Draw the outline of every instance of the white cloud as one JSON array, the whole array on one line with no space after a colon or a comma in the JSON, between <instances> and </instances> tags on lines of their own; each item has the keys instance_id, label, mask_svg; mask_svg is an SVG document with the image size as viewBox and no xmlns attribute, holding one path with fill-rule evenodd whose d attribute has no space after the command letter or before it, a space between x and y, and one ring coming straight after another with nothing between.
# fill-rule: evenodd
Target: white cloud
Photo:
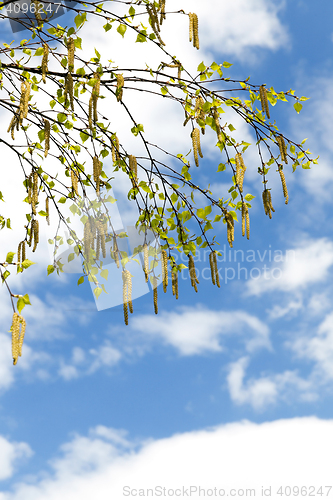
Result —
<instances>
[{"instance_id":1,"label":"white cloud","mask_svg":"<svg viewBox=\"0 0 333 500\"><path fill-rule=\"evenodd\" d=\"M12 442L8 441L4 436L0 436L0 480L4 480L10 478L14 474L16 463L23 459L28 458L32 455L32 451L28 444L23 442Z\"/></svg>"},{"instance_id":2,"label":"white cloud","mask_svg":"<svg viewBox=\"0 0 333 500\"><path fill-rule=\"evenodd\" d=\"M315 361L314 376L318 376L318 382L322 383L331 381L333 377L333 313L331 313L326 316L317 329L316 334L311 336L311 331L299 336L299 338L292 342L288 342L288 345L295 351L298 356Z\"/></svg>"},{"instance_id":3,"label":"white cloud","mask_svg":"<svg viewBox=\"0 0 333 500\"><path fill-rule=\"evenodd\" d=\"M257 410L263 410L267 407L275 404L281 399L290 399L290 395L304 401L311 401L317 398L312 381L305 380L298 376L296 372L288 371L281 373L270 375L262 376L258 378L251 378L244 383L245 373L250 361L248 357L243 357L235 362L230 364L227 380L231 399L238 405L248 404Z\"/></svg>"},{"instance_id":4,"label":"white cloud","mask_svg":"<svg viewBox=\"0 0 333 500\"><path fill-rule=\"evenodd\" d=\"M29 483L13 484L13 492L3 492L0 496L1 500L86 500L94 499L97 491L99 500L120 499L129 490L138 496L144 492L147 498L147 488L187 489L187 497L192 485L191 498L198 499L204 496L193 488L215 489L225 488L225 496L230 495L230 488L240 489L255 488L256 497L262 496L260 488L271 488L270 498L277 500L281 497L277 494L278 487L315 485L316 489L323 485L324 490L331 473L331 464L327 457L327 450L333 446L333 421L309 417L281 420L259 424L247 421L225 424L212 428L175 435L168 438L143 443L138 451L130 442L120 443L113 439L109 440L94 428L87 437L76 435L71 442L64 444L61 448L62 455L51 462L54 472L48 475L44 473L41 480L30 478Z\"/></svg>"},{"instance_id":5,"label":"white cloud","mask_svg":"<svg viewBox=\"0 0 333 500\"><path fill-rule=\"evenodd\" d=\"M266 292L278 290L289 292L303 289L311 284L322 282L328 278L330 268L333 263L333 243L326 238L321 238L316 240L307 239L302 242L296 247L291 250L287 250L281 267L271 268L257 279L253 279L247 282L247 293L251 295L260 295Z\"/></svg>"},{"instance_id":6,"label":"white cloud","mask_svg":"<svg viewBox=\"0 0 333 500\"><path fill-rule=\"evenodd\" d=\"M176 312L163 312L157 317L150 315L144 315L133 317L131 324L132 328L142 333L150 340L160 339L177 349L181 355L195 355L207 352L218 352L223 351L223 345L226 341L226 337L231 334L244 336L244 341L247 351L252 351L259 348L270 348L269 333L267 326L256 317L242 311L227 312L210 310L197 304L197 307L182 307Z\"/></svg>"}]
</instances>

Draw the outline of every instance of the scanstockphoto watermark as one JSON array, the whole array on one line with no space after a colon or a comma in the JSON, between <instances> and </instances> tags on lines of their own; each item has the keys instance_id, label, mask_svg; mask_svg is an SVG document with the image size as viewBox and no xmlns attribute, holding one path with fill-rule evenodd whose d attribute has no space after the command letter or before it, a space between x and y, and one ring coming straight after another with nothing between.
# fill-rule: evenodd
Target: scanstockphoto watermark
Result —
<instances>
[{"instance_id":1,"label":"scanstockphoto watermark","mask_svg":"<svg viewBox=\"0 0 333 500\"><path fill-rule=\"evenodd\" d=\"M195 497L201 497L205 498L220 497L220 498L229 496L234 497L256 497L256 488L229 488L227 489L215 486L206 488L208 487L194 486L196 485L174 487L172 488L158 485L151 488L134 488L130 486L124 486L122 491L123 497L157 498L162 497L178 497L182 498Z\"/></svg>"},{"instance_id":2,"label":"scanstockphoto watermark","mask_svg":"<svg viewBox=\"0 0 333 500\"><path fill-rule=\"evenodd\" d=\"M1 4L5 10L1 12L4 14L0 22L0 23L9 22L12 32L14 33L30 29L36 27L42 23L46 23L60 17L73 8L78 2L74 0L21 0L4 0Z\"/></svg>"},{"instance_id":3,"label":"scanstockphoto watermark","mask_svg":"<svg viewBox=\"0 0 333 500\"><path fill-rule=\"evenodd\" d=\"M226 244L215 248L217 255L217 263L260 263L267 262L271 263L296 262L296 250L292 250L292 249L284 251L280 249L273 249L271 245L263 249L249 249L245 250L241 249L234 249L228 248ZM197 249L194 258L194 262L201 263L199 262L208 263L209 261L209 255L212 249L206 248L204 249ZM185 263L188 259L184 253L177 253L175 255L175 260Z\"/></svg>"}]
</instances>

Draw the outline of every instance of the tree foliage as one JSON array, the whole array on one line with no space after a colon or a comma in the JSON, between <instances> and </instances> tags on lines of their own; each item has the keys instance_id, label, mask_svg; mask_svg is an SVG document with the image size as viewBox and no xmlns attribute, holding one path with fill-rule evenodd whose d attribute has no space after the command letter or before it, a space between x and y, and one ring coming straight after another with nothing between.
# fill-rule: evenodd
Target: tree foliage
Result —
<instances>
[{"instance_id":1,"label":"tree foliage","mask_svg":"<svg viewBox=\"0 0 333 500\"><path fill-rule=\"evenodd\" d=\"M258 180L262 186L264 212L271 218L273 211L270 179L275 175L280 176L286 204L289 198L283 170L290 167L293 171L299 166L307 170L315 161L308 150L283 135L270 115L277 103L291 100L298 114L306 97L297 97L294 90L277 91L271 86L250 83L250 79L234 80L227 75L231 64L225 61L199 64L195 76L187 70L185 62L170 54L163 40L163 23L169 15L187 16L189 23L189 40L194 50L199 48L198 18L194 12L168 12L168 2L143 0L119 1L115 10L113 2L77 2L70 8L72 25L62 26L55 21L54 11L50 15L47 6L54 3L34 0L30 5L31 15L16 20L29 36L18 43L4 43L0 51L0 106L11 118L8 124L8 137L0 137L0 143L14 152L22 170L22 176L16 180L27 192L19 209L26 213L27 225L15 231L21 232L17 251L9 247L6 262L0 263L1 278L8 290L14 313L12 329L14 365L21 353L25 324L21 313L24 306L30 303L29 296L15 294L10 288L10 275L15 271L20 274L33 264L32 255L39 243L39 221L43 218L49 219L51 210L58 217L57 230L50 242L54 249L54 257L46 273L61 272L65 263L57 255L63 241L60 227L66 227L73 250L67 260L82 259L82 273L78 285L86 279L94 283L96 297L105 292L103 281L109 275L103 267L103 259L111 258L115 261L123 278L124 321L128 324L128 311L133 312L131 295L132 277L126 266L142 252L146 281L150 280L154 293L154 309L157 314L157 285L162 281L166 292L169 271L174 295L178 298L178 275L186 266L177 264L175 257L177 251L187 256L191 284L197 292L198 281L193 259L198 249L209 248L213 285L220 286L217 264L218 244L213 233L217 226L224 224L229 245L233 246L235 225L240 219L243 236L250 237L251 194L243 191L243 183L247 170L243 156L248 147L256 148L258 155ZM182 110L184 122L177 125L188 129L190 153L169 151L151 143L144 130L144 117L136 116L125 99L129 89L138 93L151 93L177 103ZM86 39L80 37L82 29L95 15L102 23L106 44L111 30L124 37L130 32L135 32L135 41L145 51L147 42L160 50L161 62L155 67L136 68L117 66L110 60L103 60L97 48L89 61L82 56ZM127 198L136 206L138 216L136 226L144 237L132 256L121 250L119 240L127 234L117 232L107 206L114 201L110 193L114 172L128 177L131 183ZM217 170L231 188L216 199L208 186L199 185L196 181L196 169L200 167L206 130L215 133L220 160ZM119 135L115 121L105 115L106 101L117 101L129 118L131 132L143 146L145 155L136 157ZM255 145L233 138L235 128L228 120L231 113L245 121L255 138ZM11 0L2 2L0 16L3 20L10 17ZM10 219L0 216L1 226L4 232L11 227ZM73 218L81 219L82 231L73 229ZM46 96L49 104L46 110L38 104ZM156 263L161 258L163 271L158 275ZM66 217L64 206L69 206L72 216ZM147 237L154 234L155 244ZM159 123L161 136L163 132L163 123ZM0 201L6 201L0 191Z\"/></svg>"}]
</instances>

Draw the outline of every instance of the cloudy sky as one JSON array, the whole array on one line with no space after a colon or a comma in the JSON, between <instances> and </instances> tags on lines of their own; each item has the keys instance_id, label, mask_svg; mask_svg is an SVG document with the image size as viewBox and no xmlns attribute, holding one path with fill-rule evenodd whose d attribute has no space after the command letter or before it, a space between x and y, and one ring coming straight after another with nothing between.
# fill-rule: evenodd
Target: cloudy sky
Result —
<instances>
[{"instance_id":1,"label":"cloudy sky","mask_svg":"<svg viewBox=\"0 0 333 500\"><path fill-rule=\"evenodd\" d=\"M162 34L170 52L185 61L194 75L199 62L234 63L227 71L231 79L251 78L251 83L273 86L276 91L294 89L297 96L309 96L298 116L291 102L278 104L270 111L283 133L298 143L307 138L307 146L320 162L310 170L285 168L290 204L285 205L279 176L272 171L270 182L275 212L271 221L263 212L257 154L249 148L244 190L254 195L251 212L251 238L246 242L236 224L234 249L229 251L224 227L216 229L222 255L219 259L221 289L214 288L208 278L208 253L199 252L196 263L200 281L198 294L194 292L185 273L179 284L179 300L159 289L159 315L154 314L152 293L142 284L128 328L124 325L122 307L110 282L107 286L110 297L96 304L89 283L77 286L78 275L73 268L59 278L55 273L46 277L46 266L52 262L48 246L49 230L43 226L40 247L33 260L38 263L13 281L19 293L29 293L33 307L24 308L27 330L23 354L16 366L12 366L9 328L12 313L5 287L0 288L0 500L83 500L116 498L173 496L199 498L205 496L246 496L244 490L253 488L256 496L280 497L291 492L296 497L302 494L333 497L328 452L332 448L333 356L333 250L332 227L328 216L332 207L333 170L331 166L333 95L332 25L333 5L327 0L312 2L297 0L166 0L167 12L182 9L198 13L201 49L197 52L188 41L188 19L171 13L164 25ZM152 142L158 141L175 154L188 152L191 146L188 129L183 128L181 112L161 99L149 102L128 90L127 98ZM83 53L93 58L95 46L104 58L124 67L154 65L160 54L112 31L106 35L94 19L82 29ZM2 208L2 214L13 219L13 231L5 230L0 233L1 258L21 240L24 217L17 208L25 193L17 190L16 159L1 145L1 189L7 202ZM227 187L217 170L219 159L210 135L202 143L204 156L195 178L218 194ZM122 200L128 184L118 176L113 186L117 202L114 215L126 228L134 222L135 210ZM28 32L11 33L9 21L0 20L0 44L28 38ZM129 124L119 116L119 129L134 153L140 150L135 138L127 134ZM250 131L235 118L236 135L251 143L256 142ZM8 114L1 110L1 133L7 137Z\"/></svg>"}]
</instances>

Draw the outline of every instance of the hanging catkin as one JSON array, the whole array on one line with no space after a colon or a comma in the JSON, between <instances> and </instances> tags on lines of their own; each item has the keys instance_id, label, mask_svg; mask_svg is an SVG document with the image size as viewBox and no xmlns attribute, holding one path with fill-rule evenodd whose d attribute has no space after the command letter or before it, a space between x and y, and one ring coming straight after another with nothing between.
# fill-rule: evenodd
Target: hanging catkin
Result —
<instances>
[{"instance_id":1,"label":"hanging catkin","mask_svg":"<svg viewBox=\"0 0 333 500\"><path fill-rule=\"evenodd\" d=\"M250 235L250 230L249 215L248 208L245 202L243 200L242 205L242 236L245 236L245 229L246 231L247 239L249 239Z\"/></svg>"},{"instance_id":2,"label":"hanging catkin","mask_svg":"<svg viewBox=\"0 0 333 500\"><path fill-rule=\"evenodd\" d=\"M287 164L288 163L287 156L287 150L284 139L282 135L278 135L276 139L277 139L277 141L281 157L281 160Z\"/></svg>"},{"instance_id":3,"label":"hanging catkin","mask_svg":"<svg viewBox=\"0 0 333 500\"><path fill-rule=\"evenodd\" d=\"M163 21L164 20L166 19L165 10L166 0L161 0L159 1L160 17L160 25L162 25Z\"/></svg>"},{"instance_id":4,"label":"hanging catkin","mask_svg":"<svg viewBox=\"0 0 333 500\"><path fill-rule=\"evenodd\" d=\"M115 260L118 270L120 266L119 260L119 256L118 253L119 251L116 238L114 235L113 240L113 252L111 254L112 258Z\"/></svg>"},{"instance_id":5,"label":"hanging catkin","mask_svg":"<svg viewBox=\"0 0 333 500\"><path fill-rule=\"evenodd\" d=\"M38 203L38 175L37 171L34 171L32 175L32 192L31 201L32 211L35 216L36 214L36 206Z\"/></svg>"},{"instance_id":6,"label":"hanging catkin","mask_svg":"<svg viewBox=\"0 0 333 500\"><path fill-rule=\"evenodd\" d=\"M163 249L161 254L162 262L162 271L163 289L164 293L166 293L168 284L168 261L167 252L164 250Z\"/></svg>"},{"instance_id":7,"label":"hanging catkin","mask_svg":"<svg viewBox=\"0 0 333 500\"><path fill-rule=\"evenodd\" d=\"M234 220L232 216L228 211L225 216L225 219L227 223L227 236L228 242L231 248L233 247L234 235Z\"/></svg>"},{"instance_id":8,"label":"hanging catkin","mask_svg":"<svg viewBox=\"0 0 333 500\"><path fill-rule=\"evenodd\" d=\"M75 193L77 195L79 194L78 189L78 172L77 172L72 169L71 170L71 177L72 189Z\"/></svg>"},{"instance_id":9,"label":"hanging catkin","mask_svg":"<svg viewBox=\"0 0 333 500\"><path fill-rule=\"evenodd\" d=\"M155 314L158 314L158 299L157 284L157 280L155 276L152 279L153 292L154 304L154 310Z\"/></svg>"},{"instance_id":10,"label":"hanging catkin","mask_svg":"<svg viewBox=\"0 0 333 500\"><path fill-rule=\"evenodd\" d=\"M123 92L124 82L123 74L117 74L116 76L117 82L117 86L116 93L117 101L121 101L123 96Z\"/></svg>"},{"instance_id":11,"label":"hanging catkin","mask_svg":"<svg viewBox=\"0 0 333 500\"><path fill-rule=\"evenodd\" d=\"M48 154L50 146L50 122L46 119L44 119L44 134L45 144L44 157L46 158Z\"/></svg>"},{"instance_id":12,"label":"hanging catkin","mask_svg":"<svg viewBox=\"0 0 333 500\"><path fill-rule=\"evenodd\" d=\"M283 194L285 198L285 204L288 204L289 197L288 195L288 191L282 165L281 165L278 170L280 175L281 181L282 182Z\"/></svg>"},{"instance_id":13,"label":"hanging catkin","mask_svg":"<svg viewBox=\"0 0 333 500\"><path fill-rule=\"evenodd\" d=\"M48 71L48 59L49 49L47 44L45 42L43 45L43 54L41 67L42 71L42 78L44 85L46 82L46 74Z\"/></svg>"},{"instance_id":14,"label":"hanging catkin","mask_svg":"<svg viewBox=\"0 0 333 500\"><path fill-rule=\"evenodd\" d=\"M123 287L123 306L124 320L126 325L128 325L128 293L127 278L127 274L125 270L122 271Z\"/></svg>"},{"instance_id":15,"label":"hanging catkin","mask_svg":"<svg viewBox=\"0 0 333 500\"><path fill-rule=\"evenodd\" d=\"M151 26L156 37L161 45L164 46L165 44L162 40L160 36L160 26L156 9L156 8L153 2L152 4L148 4L146 5L146 9L149 15L150 21Z\"/></svg>"},{"instance_id":16,"label":"hanging catkin","mask_svg":"<svg viewBox=\"0 0 333 500\"><path fill-rule=\"evenodd\" d=\"M198 23L198 19L197 14L189 12L189 41L192 42L193 40L193 46L198 49L199 49L199 44Z\"/></svg>"},{"instance_id":17,"label":"hanging catkin","mask_svg":"<svg viewBox=\"0 0 333 500\"><path fill-rule=\"evenodd\" d=\"M235 156L236 166L236 183L238 186L241 193L243 192L243 186L244 176L246 169L243 158L241 153L237 153Z\"/></svg>"},{"instance_id":18,"label":"hanging catkin","mask_svg":"<svg viewBox=\"0 0 333 500\"><path fill-rule=\"evenodd\" d=\"M263 202L265 213L267 215L269 215L270 220L272 217L271 211L274 212L276 212L275 211L272 205L271 194L270 190L269 190L265 188L265 189L262 194Z\"/></svg>"},{"instance_id":19,"label":"hanging catkin","mask_svg":"<svg viewBox=\"0 0 333 500\"><path fill-rule=\"evenodd\" d=\"M137 174L137 161L135 156L131 155L129 155L129 167L131 171L133 174L132 182L134 186L134 188L138 181Z\"/></svg>"},{"instance_id":20,"label":"hanging catkin","mask_svg":"<svg viewBox=\"0 0 333 500\"><path fill-rule=\"evenodd\" d=\"M263 114L264 112L269 120L270 119L270 115L268 102L267 95L267 91L264 85L261 85L259 88L260 97Z\"/></svg>"},{"instance_id":21,"label":"hanging catkin","mask_svg":"<svg viewBox=\"0 0 333 500\"><path fill-rule=\"evenodd\" d=\"M214 264L213 255L214 252L213 251L209 254L209 258L211 274L212 284L214 285L216 284L215 277L215 268Z\"/></svg>"},{"instance_id":22,"label":"hanging catkin","mask_svg":"<svg viewBox=\"0 0 333 500\"><path fill-rule=\"evenodd\" d=\"M218 287L219 288L220 288L219 273L217 262L217 258L216 253L217 252L213 251L213 262L215 273L215 277L216 283Z\"/></svg>"},{"instance_id":23,"label":"hanging catkin","mask_svg":"<svg viewBox=\"0 0 333 500\"><path fill-rule=\"evenodd\" d=\"M174 296L178 299L178 272L176 268L173 268L171 273L172 279L172 291Z\"/></svg>"},{"instance_id":24,"label":"hanging catkin","mask_svg":"<svg viewBox=\"0 0 333 500\"><path fill-rule=\"evenodd\" d=\"M39 224L38 220L34 219L31 224L31 230L33 234L33 239L34 243L33 250L31 251L35 252L36 249L39 242Z\"/></svg>"},{"instance_id":25,"label":"hanging catkin","mask_svg":"<svg viewBox=\"0 0 333 500\"><path fill-rule=\"evenodd\" d=\"M216 107L214 107L213 110L213 117L215 125L217 136L219 142L224 142L224 138L223 135L219 121L219 115L218 111Z\"/></svg>"},{"instance_id":26,"label":"hanging catkin","mask_svg":"<svg viewBox=\"0 0 333 500\"><path fill-rule=\"evenodd\" d=\"M189 271L191 282L192 287L194 288L196 292L198 292L197 285L199 282L196 275L195 265L194 263L193 256L189 254Z\"/></svg>"},{"instance_id":27,"label":"hanging catkin","mask_svg":"<svg viewBox=\"0 0 333 500\"><path fill-rule=\"evenodd\" d=\"M149 264L149 260L148 247L146 243L145 243L143 247L144 259L144 267L145 281L148 282Z\"/></svg>"},{"instance_id":28,"label":"hanging catkin","mask_svg":"<svg viewBox=\"0 0 333 500\"><path fill-rule=\"evenodd\" d=\"M75 47L74 40L71 36L67 41L68 61L68 71L72 73L74 70L74 61Z\"/></svg>"},{"instance_id":29,"label":"hanging catkin","mask_svg":"<svg viewBox=\"0 0 333 500\"><path fill-rule=\"evenodd\" d=\"M113 134L111 141L112 157L113 162L115 163L115 162L120 160L119 147L119 140L116 134Z\"/></svg>"},{"instance_id":30,"label":"hanging catkin","mask_svg":"<svg viewBox=\"0 0 333 500\"><path fill-rule=\"evenodd\" d=\"M46 221L49 226L50 224L50 220L49 216L50 218L49 207L49 197L46 197L45 206L45 211L47 215L46 216Z\"/></svg>"},{"instance_id":31,"label":"hanging catkin","mask_svg":"<svg viewBox=\"0 0 333 500\"><path fill-rule=\"evenodd\" d=\"M74 111L74 87L72 75L70 71L67 72L65 79L65 84L64 95L66 107L68 106L68 97L69 95L69 100L72 111Z\"/></svg>"},{"instance_id":32,"label":"hanging catkin","mask_svg":"<svg viewBox=\"0 0 333 500\"><path fill-rule=\"evenodd\" d=\"M96 191L97 195L99 195L100 189L100 183L101 167L101 163L97 156L95 155L93 159L93 174L94 180L96 184Z\"/></svg>"},{"instance_id":33,"label":"hanging catkin","mask_svg":"<svg viewBox=\"0 0 333 500\"><path fill-rule=\"evenodd\" d=\"M198 128L194 128L191 135L192 135L192 141L194 157L196 166L199 167L199 154L202 159L203 155L201 150L200 139L200 132Z\"/></svg>"}]
</instances>

